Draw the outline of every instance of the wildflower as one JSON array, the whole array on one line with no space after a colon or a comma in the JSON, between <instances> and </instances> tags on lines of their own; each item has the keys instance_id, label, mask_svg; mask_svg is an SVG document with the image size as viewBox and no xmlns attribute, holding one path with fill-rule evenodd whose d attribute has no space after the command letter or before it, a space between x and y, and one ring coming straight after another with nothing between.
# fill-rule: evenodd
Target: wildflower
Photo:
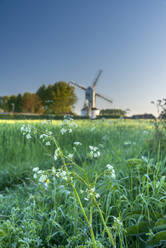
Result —
<instances>
[{"instance_id":1,"label":"wildflower","mask_svg":"<svg viewBox=\"0 0 166 248\"><path fill-rule=\"evenodd\" d=\"M106 165L107 169L112 170L113 168L113 166L109 164Z\"/></svg>"},{"instance_id":2,"label":"wildflower","mask_svg":"<svg viewBox=\"0 0 166 248\"><path fill-rule=\"evenodd\" d=\"M100 195L99 193L96 193L95 196L97 199L101 196Z\"/></svg>"},{"instance_id":3,"label":"wildflower","mask_svg":"<svg viewBox=\"0 0 166 248\"><path fill-rule=\"evenodd\" d=\"M47 141L46 144L46 146L50 146L51 145L49 141Z\"/></svg>"},{"instance_id":4,"label":"wildflower","mask_svg":"<svg viewBox=\"0 0 166 248\"><path fill-rule=\"evenodd\" d=\"M91 151L90 152L90 156L96 158L100 156L100 151L98 151L98 147L90 146L89 147Z\"/></svg>"},{"instance_id":5,"label":"wildflower","mask_svg":"<svg viewBox=\"0 0 166 248\"><path fill-rule=\"evenodd\" d=\"M54 156L54 160L57 160L59 153L60 149L58 147L55 151Z\"/></svg>"},{"instance_id":6,"label":"wildflower","mask_svg":"<svg viewBox=\"0 0 166 248\"><path fill-rule=\"evenodd\" d=\"M36 167L34 169L33 167L33 172L36 172L40 170L38 169L40 168Z\"/></svg>"},{"instance_id":7,"label":"wildflower","mask_svg":"<svg viewBox=\"0 0 166 248\"><path fill-rule=\"evenodd\" d=\"M25 125L23 125L22 124L21 129L22 132L25 131Z\"/></svg>"},{"instance_id":8,"label":"wildflower","mask_svg":"<svg viewBox=\"0 0 166 248\"><path fill-rule=\"evenodd\" d=\"M47 175L41 175L40 179L39 177L39 182L44 183L47 179Z\"/></svg>"},{"instance_id":9,"label":"wildflower","mask_svg":"<svg viewBox=\"0 0 166 248\"><path fill-rule=\"evenodd\" d=\"M111 176L111 177L115 179L116 178L115 171L112 165L108 164L106 166Z\"/></svg>"},{"instance_id":10,"label":"wildflower","mask_svg":"<svg viewBox=\"0 0 166 248\"><path fill-rule=\"evenodd\" d=\"M90 150L95 151L97 151L98 148L93 146L89 146Z\"/></svg>"},{"instance_id":11,"label":"wildflower","mask_svg":"<svg viewBox=\"0 0 166 248\"><path fill-rule=\"evenodd\" d=\"M74 145L79 146L77 145L82 145L82 143L80 142L74 142Z\"/></svg>"},{"instance_id":12,"label":"wildflower","mask_svg":"<svg viewBox=\"0 0 166 248\"><path fill-rule=\"evenodd\" d=\"M31 135L28 133L26 136L27 139L31 139Z\"/></svg>"},{"instance_id":13,"label":"wildflower","mask_svg":"<svg viewBox=\"0 0 166 248\"><path fill-rule=\"evenodd\" d=\"M63 127L60 131L63 136L64 132L65 134L67 130L64 128Z\"/></svg>"},{"instance_id":14,"label":"wildflower","mask_svg":"<svg viewBox=\"0 0 166 248\"><path fill-rule=\"evenodd\" d=\"M66 156L70 159L74 158L73 157L73 154L69 154Z\"/></svg>"},{"instance_id":15,"label":"wildflower","mask_svg":"<svg viewBox=\"0 0 166 248\"><path fill-rule=\"evenodd\" d=\"M52 173L55 174L56 172L56 171L55 167L52 167Z\"/></svg>"},{"instance_id":16,"label":"wildflower","mask_svg":"<svg viewBox=\"0 0 166 248\"><path fill-rule=\"evenodd\" d=\"M40 170L36 172L39 174L42 174L43 172L44 171Z\"/></svg>"},{"instance_id":17,"label":"wildflower","mask_svg":"<svg viewBox=\"0 0 166 248\"><path fill-rule=\"evenodd\" d=\"M58 171L56 173L56 177L61 178L64 180L67 180L67 175L66 171L62 170L63 169L58 169Z\"/></svg>"},{"instance_id":18,"label":"wildflower","mask_svg":"<svg viewBox=\"0 0 166 248\"><path fill-rule=\"evenodd\" d=\"M93 153L94 158L96 158L100 156L100 152L98 151L95 153Z\"/></svg>"},{"instance_id":19,"label":"wildflower","mask_svg":"<svg viewBox=\"0 0 166 248\"><path fill-rule=\"evenodd\" d=\"M37 175L36 172L33 176L34 179L37 179Z\"/></svg>"},{"instance_id":20,"label":"wildflower","mask_svg":"<svg viewBox=\"0 0 166 248\"><path fill-rule=\"evenodd\" d=\"M125 144L123 145L127 145L125 146L130 145L132 144L131 141L127 141L123 143Z\"/></svg>"},{"instance_id":21,"label":"wildflower","mask_svg":"<svg viewBox=\"0 0 166 248\"><path fill-rule=\"evenodd\" d=\"M47 138L49 136L45 134L41 134L43 135L40 135L40 139Z\"/></svg>"},{"instance_id":22,"label":"wildflower","mask_svg":"<svg viewBox=\"0 0 166 248\"><path fill-rule=\"evenodd\" d=\"M114 220L114 224L115 223L121 226L123 225L119 218L113 216Z\"/></svg>"}]
</instances>

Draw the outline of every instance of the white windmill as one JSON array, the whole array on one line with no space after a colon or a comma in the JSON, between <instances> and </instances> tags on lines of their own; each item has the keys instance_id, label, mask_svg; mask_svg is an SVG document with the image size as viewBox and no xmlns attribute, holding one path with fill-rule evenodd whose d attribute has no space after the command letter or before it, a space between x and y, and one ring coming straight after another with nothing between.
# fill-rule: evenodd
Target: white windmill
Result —
<instances>
[{"instance_id":1,"label":"white windmill","mask_svg":"<svg viewBox=\"0 0 166 248\"><path fill-rule=\"evenodd\" d=\"M88 116L93 119L95 119L98 114L99 116L100 110L96 108L96 96L97 96L109 102L110 103L112 103L112 100L107 98L100 94L95 92L95 87L98 81L100 76L101 76L102 70L99 70L97 76L92 84L92 86L87 87L87 88L79 84L74 82L75 81L71 81L68 83L78 87L79 88L85 91L85 100L84 105L81 111L82 116Z\"/></svg>"}]
</instances>

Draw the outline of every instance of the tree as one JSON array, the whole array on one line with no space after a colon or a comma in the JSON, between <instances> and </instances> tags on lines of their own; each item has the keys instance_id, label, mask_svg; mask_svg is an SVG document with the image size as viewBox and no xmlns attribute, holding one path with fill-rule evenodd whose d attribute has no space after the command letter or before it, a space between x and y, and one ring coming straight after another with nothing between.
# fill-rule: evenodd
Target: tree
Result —
<instances>
[{"instance_id":1,"label":"tree","mask_svg":"<svg viewBox=\"0 0 166 248\"><path fill-rule=\"evenodd\" d=\"M15 112L21 113L22 111L22 95L20 94L18 94L16 98L15 105Z\"/></svg>"},{"instance_id":2,"label":"tree","mask_svg":"<svg viewBox=\"0 0 166 248\"><path fill-rule=\"evenodd\" d=\"M9 110L9 97L7 96L3 96L2 98L1 96L0 103L0 107L4 112L8 112Z\"/></svg>"},{"instance_id":3,"label":"tree","mask_svg":"<svg viewBox=\"0 0 166 248\"><path fill-rule=\"evenodd\" d=\"M107 116L120 117L124 117L126 115L126 111L119 109L104 109L100 111L100 115Z\"/></svg>"},{"instance_id":4,"label":"tree","mask_svg":"<svg viewBox=\"0 0 166 248\"><path fill-rule=\"evenodd\" d=\"M47 88L44 84L38 90L36 94L39 96L43 104L45 113L57 114L61 114L72 113L74 108L74 105L77 100L77 98L74 91L74 87L70 85L63 81L59 81L53 85L49 85Z\"/></svg>"},{"instance_id":5,"label":"tree","mask_svg":"<svg viewBox=\"0 0 166 248\"><path fill-rule=\"evenodd\" d=\"M17 97L16 95L11 95L9 98L8 103L9 107L9 111L15 112L16 101Z\"/></svg>"},{"instance_id":6,"label":"tree","mask_svg":"<svg viewBox=\"0 0 166 248\"><path fill-rule=\"evenodd\" d=\"M32 94L28 92L24 93L24 94L22 98L22 112L29 113L41 113L43 112L43 108L42 103L40 99L36 94Z\"/></svg>"}]
</instances>

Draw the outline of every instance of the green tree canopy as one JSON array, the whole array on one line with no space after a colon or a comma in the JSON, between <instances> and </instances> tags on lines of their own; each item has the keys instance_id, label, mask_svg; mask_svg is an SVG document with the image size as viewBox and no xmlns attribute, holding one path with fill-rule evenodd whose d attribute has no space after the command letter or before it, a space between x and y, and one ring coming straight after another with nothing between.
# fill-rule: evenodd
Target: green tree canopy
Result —
<instances>
[{"instance_id":1,"label":"green tree canopy","mask_svg":"<svg viewBox=\"0 0 166 248\"><path fill-rule=\"evenodd\" d=\"M27 113L41 113L43 112L43 108L42 103L38 95L29 93L30 92L26 92L26 94L25 92L22 98L22 112Z\"/></svg>"},{"instance_id":2,"label":"green tree canopy","mask_svg":"<svg viewBox=\"0 0 166 248\"><path fill-rule=\"evenodd\" d=\"M100 115L107 116L123 117L126 115L126 111L119 109L104 109L100 111Z\"/></svg>"},{"instance_id":3,"label":"green tree canopy","mask_svg":"<svg viewBox=\"0 0 166 248\"><path fill-rule=\"evenodd\" d=\"M41 86L36 93L40 98L44 107L44 109L45 113L58 114L62 114L71 113L73 112L74 104L76 103L77 99L77 98L74 91L74 87L70 85L63 81L59 81L52 85L51 84L47 87L44 85Z\"/></svg>"}]
</instances>

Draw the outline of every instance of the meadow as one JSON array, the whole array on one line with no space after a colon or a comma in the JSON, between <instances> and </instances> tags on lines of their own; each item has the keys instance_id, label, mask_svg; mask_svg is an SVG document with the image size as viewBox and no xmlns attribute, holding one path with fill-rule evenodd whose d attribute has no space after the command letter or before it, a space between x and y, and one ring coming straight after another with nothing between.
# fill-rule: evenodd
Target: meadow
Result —
<instances>
[{"instance_id":1,"label":"meadow","mask_svg":"<svg viewBox=\"0 0 166 248\"><path fill-rule=\"evenodd\" d=\"M74 121L69 116L63 121L0 121L0 248L89 248L93 247L102 248L116 247L121 248L135 248L166 247L166 169L165 165L166 161L165 153L161 148L160 143L155 145L154 127L152 121L118 120L92 120Z\"/></svg>"}]
</instances>

